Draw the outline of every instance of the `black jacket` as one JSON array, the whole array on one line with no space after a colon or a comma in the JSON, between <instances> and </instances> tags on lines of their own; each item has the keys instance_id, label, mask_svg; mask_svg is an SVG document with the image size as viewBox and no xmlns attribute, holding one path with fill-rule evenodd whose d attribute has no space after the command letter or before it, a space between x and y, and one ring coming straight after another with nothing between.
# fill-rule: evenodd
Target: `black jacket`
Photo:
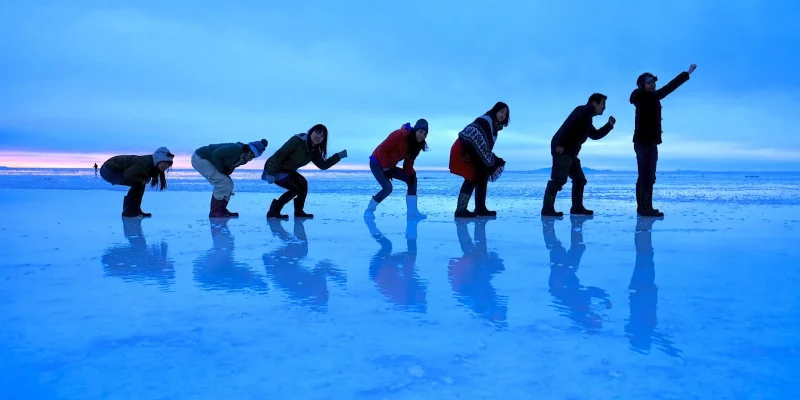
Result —
<instances>
[{"instance_id":1,"label":"black jacket","mask_svg":"<svg viewBox=\"0 0 800 400\"><path fill-rule=\"evenodd\" d=\"M682 73L662 87L652 92L637 88L631 94L630 99L630 103L634 105L636 109L635 114L635 129L633 137L633 142L637 144L662 144L662 115L661 111L662 107L660 100L664 98L675 90L681 85L689 80L689 75L686 71Z\"/></svg>"},{"instance_id":2,"label":"black jacket","mask_svg":"<svg viewBox=\"0 0 800 400\"><path fill-rule=\"evenodd\" d=\"M556 147L564 147L563 155L578 156L582 146L588 138L598 140L604 137L613 129L613 125L607 123L598 130L593 126L592 119L595 115L592 106L588 104L576 107L560 127L551 140L551 155L556 156Z\"/></svg>"}]
</instances>

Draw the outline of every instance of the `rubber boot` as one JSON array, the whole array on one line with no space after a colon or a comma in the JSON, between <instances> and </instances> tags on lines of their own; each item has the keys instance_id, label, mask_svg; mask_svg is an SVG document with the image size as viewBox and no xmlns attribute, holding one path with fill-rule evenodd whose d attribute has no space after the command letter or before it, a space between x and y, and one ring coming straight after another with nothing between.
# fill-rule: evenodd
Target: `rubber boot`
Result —
<instances>
[{"instance_id":1,"label":"rubber boot","mask_svg":"<svg viewBox=\"0 0 800 400\"><path fill-rule=\"evenodd\" d=\"M280 214L281 209L283 208L284 204L279 202L278 200L273 199L270 207L266 215L267 219L287 219L290 217L285 214Z\"/></svg>"},{"instance_id":2,"label":"rubber boot","mask_svg":"<svg viewBox=\"0 0 800 400\"><path fill-rule=\"evenodd\" d=\"M555 202L558 191L557 191L554 183L551 179L547 184L544 195L543 202L543 206L541 212L541 216L554 217L562 217L564 212L556 211L554 207Z\"/></svg>"},{"instance_id":3,"label":"rubber boot","mask_svg":"<svg viewBox=\"0 0 800 400\"><path fill-rule=\"evenodd\" d=\"M589 210L584 207L583 204L584 191L585 185L579 185L573 184L572 193L572 205L570 210L570 214L575 215L592 215L594 214L593 210Z\"/></svg>"},{"instance_id":4,"label":"rubber boot","mask_svg":"<svg viewBox=\"0 0 800 400\"><path fill-rule=\"evenodd\" d=\"M459 192L457 203L457 207L453 217L457 218L473 218L477 217L477 214L468 210L467 208L472 194L470 193Z\"/></svg>"},{"instance_id":5,"label":"rubber boot","mask_svg":"<svg viewBox=\"0 0 800 400\"><path fill-rule=\"evenodd\" d=\"M418 201L418 197L415 195L406 195L407 213L407 219L414 219L421 220L427 218L427 216L419 211L417 205Z\"/></svg>"},{"instance_id":6,"label":"rubber boot","mask_svg":"<svg viewBox=\"0 0 800 400\"><path fill-rule=\"evenodd\" d=\"M135 201L133 195L128 195L124 196L123 203L123 208L121 216L128 218L143 218L142 214L136 210Z\"/></svg>"},{"instance_id":7,"label":"rubber boot","mask_svg":"<svg viewBox=\"0 0 800 400\"><path fill-rule=\"evenodd\" d=\"M653 207L653 185L648 185L644 188L643 192L645 203L644 203L647 208L648 216L655 217L663 217L664 213L658 210Z\"/></svg>"},{"instance_id":8,"label":"rubber boot","mask_svg":"<svg viewBox=\"0 0 800 400\"><path fill-rule=\"evenodd\" d=\"M210 206L209 218L229 218L230 216L225 207L224 200L218 200L212 195L211 199Z\"/></svg>"},{"instance_id":9,"label":"rubber boot","mask_svg":"<svg viewBox=\"0 0 800 400\"><path fill-rule=\"evenodd\" d=\"M475 212L479 217L496 217L497 214L496 211L488 210L486 206L487 189L487 183L476 185L475 192L475 201L476 205Z\"/></svg>"},{"instance_id":10,"label":"rubber boot","mask_svg":"<svg viewBox=\"0 0 800 400\"><path fill-rule=\"evenodd\" d=\"M369 204L364 213L364 217L367 218L373 218L375 217L374 213L379 203L372 197Z\"/></svg>"},{"instance_id":11,"label":"rubber boot","mask_svg":"<svg viewBox=\"0 0 800 400\"><path fill-rule=\"evenodd\" d=\"M636 185L635 192L637 207L637 213L638 215L642 215L646 213L646 208L644 205L642 192L643 192L642 186L641 184L637 182Z\"/></svg>"},{"instance_id":12,"label":"rubber boot","mask_svg":"<svg viewBox=\"0 0 800 400\"><path fill-rule=\"evenodd\" d=\"M221 206L224 212L225 213L226 213L229 218L238 218L240 213L236 212L232 212L227 209L227 205L228 205L230 200L226 199L221 201Z\"/></svg>"},{"instance_id":13,"label":"rubber boot","mask_svg":"<svg viewBox=\"0 0 800 400\"><path fill-rule=\"evenodd\" d=\"M305 199L301 199L300 197L295 197L293 201L294 205L294 214L295 218L314 218L314 214L304 213L304 207Z\"/></svg>"},{"instance_id":14,"label":"rubber boot","mask_svg":"<svg viewBox=\"0 0 800 400\"><path fill-rule=\"evenodd\" d=\"M137 189L136 194L136 198L135 196L136 202L135 207L137 212L145 218L148 218L152 217L152 213L147 213L142 211L141 206L143 200L143 196L145 192L146 186L147 185L143 185Z\"/></svg>"}]
</instances>

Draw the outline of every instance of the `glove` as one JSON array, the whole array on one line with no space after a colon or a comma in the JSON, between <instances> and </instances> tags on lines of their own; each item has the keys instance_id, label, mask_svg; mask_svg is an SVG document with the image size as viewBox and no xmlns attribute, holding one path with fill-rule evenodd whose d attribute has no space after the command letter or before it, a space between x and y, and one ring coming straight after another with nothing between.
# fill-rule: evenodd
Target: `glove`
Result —
<instances>
[{"instance_id":1,"label":"glove","mask_svg":"<svg viewBox=\"0 0 800 400\"><path fill-rule=\"evenodd\" d=\"M275 176L271 175L269 175L266 171L262 173L262 175L261 179L266 181L271 184L273 184L275 181Z\"/></svg>"},{"instance_id":2,"label":"glove","mask_svg":"<svg viewBox=\"0 0 800 400\"><path fill-rule=\"evenodd\" d=\"M341 152L337 153L340 157L342 159L348 157L347 150L342 150Z\"/></svg>"}]
</instances>

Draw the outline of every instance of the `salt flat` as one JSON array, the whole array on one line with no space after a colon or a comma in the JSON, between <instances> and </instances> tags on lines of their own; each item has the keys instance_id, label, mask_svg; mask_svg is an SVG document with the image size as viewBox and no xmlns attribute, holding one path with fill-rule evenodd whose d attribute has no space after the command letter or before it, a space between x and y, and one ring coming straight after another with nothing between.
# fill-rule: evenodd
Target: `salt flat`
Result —
<instances>
[{"instance_id":1,"label":"salt flat","mask_svg":"<svg viewBox=\"0 0 800 400\"><path fill-rule=\"evenodd\" d=\"M311 193L306 210L318 216L309 221L268 222L264 217L272 193L241 192L233 198L229 208L242 214L238 219L210 221L207 217L210 192L190 191L147 192L143 206L154 218L124 222L119 215L122 192L91 189L26 189L0 188L0 238L4 248L0 272L0 393L12 399L169 399L176 398L299 399L491 399L503 398L584 399L792 398L798 387L796 372L800 358L798 303L800 206L791 202L698 202L657 200L657 206L668 214L663 220L637 220L631 201L607 199L595 190L586 203L599 214L590 219L541 219L539 197L489 193L489 206L500 213L496 219L460 223L451 218L455 198L437 194L420 198L420 207L430 218L415 224L406 221L401 189L380 207L373 224L361 218L368 194ZM568 211L569 195L565 192L557 206Z\"/></svg>"}]
</instances>

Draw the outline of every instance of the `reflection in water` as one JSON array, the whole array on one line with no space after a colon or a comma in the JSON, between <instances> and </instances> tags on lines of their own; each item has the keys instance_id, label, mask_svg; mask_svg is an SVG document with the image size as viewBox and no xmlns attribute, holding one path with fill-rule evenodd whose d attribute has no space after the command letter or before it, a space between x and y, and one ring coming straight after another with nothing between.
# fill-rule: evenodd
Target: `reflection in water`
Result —
<instances>
[{"instance_id":1,"label":"reflection in water","mask_svg":"<svg viewBox=\"0 0 800 400\"><path fill-rule=\"evenodd\" d=\"M495 289L490 282L494 275L505 270L502 259L494 252L489 252L487 248L486 224L489 219L475 219L474 242L470 237L466 221L456 221L456 229L459 242L463 253L462 257L450 260L448 268L448 275L452 289L458 301L463 305L473 310L477 315L490 321L499 330L507 329L507 298L503 296L498 296Z\"/></svg>"},{"instance_id":2,"label":"reflection in water","mask_svg":"<svg viewBox=\"0 0 800 400\"><path fill-rule=\"evenodd\" d=\"M381 233L372 218L364 218L371 235L381 246L377 253L371 258L369 272L370 279L374 281L381 293L404 310L409 311L423 313L427 312L426 286L417 275L416 270L417 244L417 232L418 220L408 219L406 229L407 252L392 254L393 248L392 242Z\"/></svg>"},{"instance_id":3,"label":"reflection in water","mask_svg":"<svg viewBox=\"0 0 800 400\"><path fill-rule=\"evenodd\" d=\"M233 292L250 290L266 294L268 288L261 276L250 269L247 264L235 261L234 256L235 243L234 238L227 224L230 219L209 218L212 241L212 248L193 262L193 271L194 279L202 289L211 290L220 290Z\"/></svg>"},{"instance_id":4,"label":"reflection in water","mask_svg":"<svg viewBox=\"0 0 800 400\"><path fill-rule=\"evenodd\" d=\"M141 227L142 219L122 218L124 234L129 243L125 245L117 245L107 248L101 258L105 276L112 276L121 278L126 281L153 281L157 285L166 290L174 283L175 275L173 263L167 256L168 245L162 240L160 244L148 246Z\"/></svg>"},{"instance_id":5,"label":"reflection in water","mask_svg":"<svg viewBox=\"0 0 800 400\"><path fill-rule=\"evenodd\" d=\"M555 217L542 217L544 242L550 253L550 272L549 281L550 293L554 298L552 307L559 311L560 315L569 318L577 328L582 329L589 333L598 333L602 327L602 316L593 309L593 299L599 299L603 309L610 309L612 305L608 295L605 290L592 286L582 286L576 274L586 247L583 241L583 223L593 216L570 215L571 226L570 245L569 251L565 250L561 243L557 238L554 229Z\"/></svg>"},{"instance_id":6,"label":"reflection in water","mask_svg":"<svg viewBox=\"0 0 800 400\"><path fill-rule=\"evenodd\" d=\"M329 292L327 284L328 276L342 287L346 286L347 279L345 273L337 268L328 261L321 261L311 270L305 268L301 265L301 261L308 256L308 243L304 225L305 219L294 219L294 235L289 234L283 227L280 220L269 219L268 223L273 235L281 239L285 245L272 252L264 254L262 258L264 263L267 276L292 299L316 311L323 312L327 311Z\"/></svg>"},{"instance_id":7,"label":"reflection in water","mask_svg":"<svg viewBox=\"0 0 800 400\"><path fill-rule=\"evenodd\" d=\"M652 243L651 231L653 223L661 218L640 217L637 223L635 237L636 260L634 269L629 286L630 316L624 330L633 350L643 354L648 354L653 344L666 354L676 357L681 357L681 351L675 348L673 342L668 335L657 331L657 306L658 288L655 283L654 254Z\"/></svg>"}]
</instances>

